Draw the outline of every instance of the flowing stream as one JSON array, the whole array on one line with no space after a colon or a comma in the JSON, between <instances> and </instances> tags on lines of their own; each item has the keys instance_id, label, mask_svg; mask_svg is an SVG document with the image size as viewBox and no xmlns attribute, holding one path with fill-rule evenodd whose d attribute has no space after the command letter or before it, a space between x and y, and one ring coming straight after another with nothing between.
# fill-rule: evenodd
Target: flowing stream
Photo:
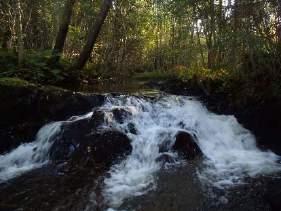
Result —
<instances>
[{"instance_id":1,"label":"flowing stream","mask_svg":"<svg viewBox=\"0 0 281 211\"><path fill-rule=\"evenodd\" d=\"M143 195L149 191L157 188L157 182L154 175L162 168L161 163L157 162L157 158L163 154L167 154L174 159L174 165L179 165L184 162L171 150L160 152L159 148L164 145L170 149L175 141L175 135L180 131L184 131L195 136L198 145L204 154L203 160L204 166L197 169L197 175L202 183L222 189L242 184L245 178L268 174L272 174L281 170L280 157L269 151L262 151L257 148L255 138L251 133L238 123L234 116L217 115L208 111L196 98L170 95L165 95L152 98L132 96L108 96L106 101L100 109L106 111L104 128L112 127L126 133L131 140L132 152L125 160L111 167L109 176L105 178L102 193L107 205L113 209L118 209L123 202L130 197ZM9 153L0 156L0 182L4 182L32 169L40 167L48 162L48 153L61 127L66 122L55 122L45 126L38 132L36 140L31 143L22 145ZM123 108L131 114L121 124L114 120L112 110L117 108ZM84 118L91 118L92 112L83 116L72 118L66 121L74 121ZM134 132L130 129L134 125Z\"/></svg>"}]
</instances>

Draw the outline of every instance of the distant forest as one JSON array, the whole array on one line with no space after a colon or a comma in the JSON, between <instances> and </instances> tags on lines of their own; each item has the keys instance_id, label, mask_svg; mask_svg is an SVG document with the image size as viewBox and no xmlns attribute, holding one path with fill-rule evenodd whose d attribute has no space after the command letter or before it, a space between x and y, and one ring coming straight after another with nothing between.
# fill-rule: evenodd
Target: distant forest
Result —
<instances>
[{"instance_id":1,"label":"distant forest","mask_svg":"<svg viewBox=\"0 0 281 211\"><path fill-rule=\"evenodd\" d=\"M158 76L178 77L184 80L215 80L224 81L219 86L223 89L240 89L244 87L250 96L258 94L260 98L268 97L279 98L281 91L281 55L281 0L115 0L64 0L6 0L0 2L0 39L1 49L0 62L1 66L0 76L5 77L15 76L38 82L44 82L48 73L49 82L62 80L69 76L78 77L86 73L88 77L128 77L138 73L145 73Z\"/></svg>"}]
</instances>

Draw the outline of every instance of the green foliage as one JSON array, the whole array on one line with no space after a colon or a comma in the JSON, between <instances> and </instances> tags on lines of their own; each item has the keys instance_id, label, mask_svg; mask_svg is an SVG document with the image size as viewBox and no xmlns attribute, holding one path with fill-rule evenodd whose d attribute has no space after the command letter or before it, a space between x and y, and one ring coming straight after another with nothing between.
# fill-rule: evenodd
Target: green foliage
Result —
<instances>
[{"instance_id":1,"label":"green foliage","mask_svg":"<svg viewBox=\"0 0 281 211\"><path fill-rule=\"evenodd\" d=\"M115 1L98 38L88 64L83 72L78 74L75 70L69 72L70 61L77 58L85 42L90 27L98 14L102 1L80 0L75 4L60 65L50 63L51 48L54 43L65 1L54 0L22 1L22 20L24 39L24 64L18 68L18 34L15 26L16 16L16 8L15 1L8 0L0 3L0 43L3 50L0 50L0 77L18 77L35 83L62 84L72 78L88 81L95 83L96 79L105 79L130 77L135 74L137 78L148 80L165 80L171 78L177 78L202 87L211 93L224 93L238 103L259 102L281 98L280 57L281 33L276 29L281 28L280 19L280 5L275 1L237 0L233 1L213 0L160 0L156 1L146 0L123 0Z\"/></svg>"},{"instance_id":2,"label":"green foliage","mask_svg":"<svg viewBox=\"0 0 281 211\"><path fill-rule=\"evenodd\" d=\"M25 52L24 62L22 66L18 67L17 60L17 54L13 52L0 51L0 77L14 77L23 79L32 82L36 83L51 84L56 84L61 83L69 77L70 72L62 68L67 66L67 61L63 62L64 66L55 66L48 64L50 57L50 51L35 51L31 50Z\"/></svg>"},{"instance_id":3,"label":"green foliage","mask_svg":"<svg viewBox=\"0 0 281 211\"><path fill-rule=\"evenodd\" d=\"M243 58L242 63L237 71L232 73L230 78L231 80L228 84L228 88L231 93L233 98L237 99L238 104L256 103L260 103L266 101L281 100L281 60L279 50L273 49L270 51L266 51L262 50L253 52L253 54L246 54Z\"/></svg>"},{"instance_id":4,"label":"green foliage","mask_svg":"<svg viewBox=\"0 0 281 211\"><path fill-rule=\"evenodd\" d=\"M17 65L17 57L16 53L12 51L0 50L0 71L1 71L0 73L1 75L1 72L6 71L14 70L15 68L16 63Z\"/></svg>"},{"instance_id":5,"label":"green foliage","mask_svg":"<svg viewBox=\"0 0 281 211\"><path fill-rule=\"evenodd\" d=\"M189 68L184 67L180 67L182 66L176 67L175 71L177 72L178 78L182 79L183 80L190 80L205 81L209 80L216 81L220 80L222 81L226 80L229 76L229 72L227 70L223 69L218 69L214 70L202 67L203 66L193 65Z\"/></svg>"}]
</instances>

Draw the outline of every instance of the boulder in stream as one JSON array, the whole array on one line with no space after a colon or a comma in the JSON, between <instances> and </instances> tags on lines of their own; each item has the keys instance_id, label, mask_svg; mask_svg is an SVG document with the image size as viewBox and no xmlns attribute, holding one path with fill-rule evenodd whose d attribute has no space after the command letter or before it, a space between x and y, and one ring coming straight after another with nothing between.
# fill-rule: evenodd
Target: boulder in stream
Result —
<instances>
[{"instance_id":1,"label":"boulder in stream","mask_svg":"<svg viewBox=\"0 0 281 211\"><path fill-rule=\"evenodd\" d=\"M112 111L114 118L117 122L122 124L122 122L123 124L125 120L131 116L131 113L125 109L123 108L114 108Z\"/></svg>"},{"instance_id":2,"label":"boulder in stream","mask_svg":"<svg viewBox=\"0 0 281 211\"><path fill-rule=\"evenodd\" d=\"M86 162L86 164L102 164L108 166L119 161L123 157L127 155L132 151L131 142L129 138L124 134L118 131L112 130L107 130L99 133L95 133L88 136L85 139L80 145L78 149L74 154L72 159L73 161Z\"/></svg>"},{"instance_id":3,"label":"boulder in stream","mask_svg":"<svg viewBox=\"0 0 281 211\"><path fill-rule=\"evenodd\" d=\"M45 124L49 122L64 120L74 115L82 115L89 111L94 107L101 106L105 100L105 95L79 93L52 86L42 86L37 84L33 84L23 80L15 78L0 78L0 101L6 103L0 103L1 118L0 121L0 154L5 153L15 148L21 144L27 142L34 140L37 131Z\"/></svg>"},{"instance_id":4,"label":"boulder in stream","mask_svg":"<svg viewBox=\"0 0 281 211\"><path fill-rule=\"evenodd\" d=\"M103 128L99 128L104 122L104 117L102 111L96 110L91 118L82 119L71 122L67 122L63 127L62 131L59 138L57 138L50 151L50 158L53 162L58 163L62 163L66 162L71 164L71 166L90 166L98 164L108 166L117 161L124 156L130 153L132 149L130 139L123 133L113 129L109 128L105 129Z\"/></svg>"},{"instance_id":5,"label":"boulder in stream","mask_svg":"<svg viewBox=\"0 0 281 211\"><path fill-rule=\"evenodd\" d=\"M176 160L171 154L167 153L164 153L162 154L158 157L156 158L156 162L160 163L162 167L165 167L165 164L171 164L176 162Z\"/></svg>"},{"instance_id":6,"label":"boulder in stream","mask_svg":"<svg viewBox=\"0 0 281 211\"><path fill-rule=\"evenodd\" d=\"M202 153L200 149L195 140L195 137L187 132L181 131L176 134L176 140L172 148L173 150L178 152L179 154L180 155L187 159L193 159L197 157L198 156L202 155Z\"/></svg>"}]
</instances>

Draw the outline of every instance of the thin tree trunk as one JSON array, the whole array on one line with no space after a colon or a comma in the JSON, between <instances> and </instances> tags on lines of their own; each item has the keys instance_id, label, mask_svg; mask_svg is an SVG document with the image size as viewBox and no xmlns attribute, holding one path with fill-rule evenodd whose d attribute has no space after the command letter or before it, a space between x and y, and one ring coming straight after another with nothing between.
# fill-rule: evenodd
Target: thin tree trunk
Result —
<instances>
[{"instance_id":1,"label":"thin tree trunk","mask_svg":"<svg viewBox=\"0 0 281 211\"><path fill-rule=\"evenodd\" d=\"M11 33L9 29L8 29L4 32L3 36L3 40L2 47L3 49L7 49L11 46L9 44L11 37Z\"/></svg>"},{"instance_id":2,"label":"thin tree trunk","mask_svg":"<svg viewBox=\"0 0 281 211\"><path fill-rule=\"evenodd\" d=\"M198 43L200 51L200 52L202 63L203 68L205 66L205 62L203 49L200 38L200 34L201 28L199 32L199 30L197 27L197 33L196 31L198 42Z\"/></svg>"},{"instance_id":3,"label":"thin tree trunk","mask_svg":"<svg viewBox=\"0 0 281 211\"><path fill-rule=\"evenodd\" d=\"M18 55L18 65L21 66L23 62L24 48L23 34L22 19L21 8L21 4L20 0L17 0L17 10L16 8L17 14L17 39Z\"/></svg>"},{"instance_id":4,"label":"thin tree trunk","mask_svg":"<svg viewBox=\"0 0 281 211\"><path fill-rule=\"evenodd\" d=\"M278 0L278 12L277 10L278 15L276 16L278 16L277 21L277 37L278 43L280 43L281 45L281 0Z\"/></svg>"},{"instance_id":5,"label":"thin tree trunk","mask_svg":"<svg viewBox=\"0 0 281 211\"><path fill-rule=\"evenodd\" d=\"M52 62L58 62L60 58L63 51L64 46L68 31L71 20L71 17L73 12L73 8L76 1L77 0L66 0L63 13L61 18L61 22L59 28L56 39L52 54Z\"/></svg>"},{"instance_id":6,"label":"thin tree trunk","mask_svg":"<svg viewBox=\"0 0 281 211\"><path fill-rule=\"evenodd\" d=\"M234 69L236 67L237 59L237 47L238 35L237 35L239 27L239 6L240 0L235 0L234 5L233 17L234 21L233 32L233 38L232 55L232 59Z\"/></svg>"},{"instance_id":7,"label":"thin tree trunk","mask_svg":"<svg viewBox=\"0 0 281 211\"><path fill-rule=\"evenodd\" d=\"M210 26L209 43L208 56L208 68L212 69L214 67L216 59L215 55L216 55L215 42L216 41L215 36L215 17L215 5L214 0L210 0L210 11L211 15Z\"/></svg>"},{"instance_id":8,"label":"thin tree trunk","mask_svg":"<svg viewBox=\"0 0 281 211\"><path fill-rule=\"evenodd\" d=\"M102 27L109 11L111 7L112 3L113 0L104 0L101 7L100 12L95 22L90 29L87 39L87 41L80 54L78 59L72 68L72 69L76 69L80 70L84 68L85 64L86 64L90 57L95 44Z\"/></svg>"},{"instance_id":9,"label":"thin tree trunk","mask_svg":"<svg viewBox=\"0 0 281 211\"><path fill-rule=\"evenodd\" d=\"M224 34L223 36L224 19L224 13L223 4L223 0L219 0L219 5L218 10L219 8L218 16L219 14L218 29L218 37L216 42L218 43L217 52L217 61L216 61L218 65L221 65L222 61L222 42L223 38Z\"/></svg>"}]
</instances>

